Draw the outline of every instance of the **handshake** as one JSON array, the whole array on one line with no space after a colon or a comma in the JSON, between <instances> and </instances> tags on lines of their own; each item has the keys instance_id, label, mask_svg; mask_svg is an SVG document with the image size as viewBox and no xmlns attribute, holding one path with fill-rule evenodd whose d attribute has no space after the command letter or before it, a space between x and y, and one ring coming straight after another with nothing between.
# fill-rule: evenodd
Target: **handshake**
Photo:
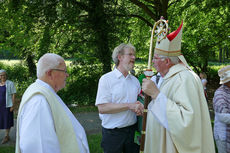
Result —
<instances>
[{"instance_id":1,"label":"handshake","mask_svg":"<svg viewBox=\"0 0 230 153\"><path fill-rule=\"evenodd\" d=\"M144 111L144 105L139 101L136 102L131 104L130 103L129 108L130 110L136 113L137 116L142 116Z\"/></svg>"}]
</instances>

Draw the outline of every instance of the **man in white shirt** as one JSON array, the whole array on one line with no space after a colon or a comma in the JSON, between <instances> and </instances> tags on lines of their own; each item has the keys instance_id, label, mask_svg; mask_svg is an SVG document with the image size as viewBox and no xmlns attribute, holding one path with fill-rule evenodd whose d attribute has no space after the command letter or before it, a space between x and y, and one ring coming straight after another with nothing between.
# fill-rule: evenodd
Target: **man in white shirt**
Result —
<instances>
[{"instance_id":1,"label":"man in white shirt","mask_svg":"<svg viewBox=\"0 0 230 153\"><path fill-rule=\"evenodd\" d=\"M69 76L66 70L66 65L64 59L60 56L56 54L48 53L40 58L37 65L37 78L36 82L30 85L25 92L22 98L19 110L17 124L16 152L17 153L65 153L69 152L78 153L89 153L87 138L85 132L83 128L65 104L62 100L56 93L60 90L65 87L66 82L66 78Z\"/></svg>"},{"instance_id":2,"label":"man in white shirt","mask_svg":"<svg viewBox=\"0 0 230 153\"><path fill-rule=\"evenodd\" d=\"M134 143L134 134L137 127L137 120L136 115L142 115L144 107L137 99L139 93L141 88L139 82L136 77L128 73L134 68L135 58L135 47L130 44L126 44L122 43L114 49L112 57L116 65L115 69L112 71L103 75L99 81L96 102L96 106L98 107L100 119L102 120L102 140L101 145L105 153L139 153L139 146Z\"/></svg>"}]
</instances>

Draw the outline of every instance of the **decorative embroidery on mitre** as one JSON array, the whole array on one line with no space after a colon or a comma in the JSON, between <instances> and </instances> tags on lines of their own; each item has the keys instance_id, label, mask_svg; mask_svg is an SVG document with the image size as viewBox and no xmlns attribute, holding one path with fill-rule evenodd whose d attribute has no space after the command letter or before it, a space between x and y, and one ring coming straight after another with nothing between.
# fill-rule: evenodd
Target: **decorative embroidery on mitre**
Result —
<instances>
[{"instance_id":1,"label":"decorative embroidery on mitre","mask_svg":"<svg viewBox=\"0 0 230 153\"><path fill-rule=\"evenodd\" d=\"M169 56L177 56L181 55L181 42L182 34L183 20L182 22L178 29L167 35L165 39L161 40L159 44L159 42L156 42L155 53L160 55Z\"/></svg>"}]
</instances>

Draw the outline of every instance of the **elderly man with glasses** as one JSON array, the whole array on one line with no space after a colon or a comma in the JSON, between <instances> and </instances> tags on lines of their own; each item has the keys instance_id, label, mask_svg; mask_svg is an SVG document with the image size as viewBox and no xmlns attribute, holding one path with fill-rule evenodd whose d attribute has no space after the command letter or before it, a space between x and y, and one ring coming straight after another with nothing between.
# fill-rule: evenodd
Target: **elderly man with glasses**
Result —
<instances>
[{"instance_id":1,"label":"elderly man with glasses","mask_svg":"<svg viewBox=\"0 0 230 153\"><path fill-rule=\"evenodd\" d=\"M148 106L147 121L145 142L144 153L214 153L215 151L212 130L209 113L200 78L194 73L188 65L184 57L181 53L181 44L182 30L183 22L180 27L175 31L171 33L161 40L156 42L156 46L154 50L154 56L153 61L155 69L160 73L163 78L163 82L158 86L151 80L143 79L142 88L145 94L151 96L152 100Z\"/></svg>"},{"instance_id":2,"label":"elderly man with glasses","mask_svg":"<svg viewBox=\"0 0 230 153\"><path fill-rule=\"evenodd\" d=\"M23 95L19 109L18 114L17 126L16 149L16 153L42 153L46 152L59 153L89 153L88 143L85 132L83 128L65 104L62 100L57 94L58 91L65 87L67 77L69 76L66 70L66 65L64 59L60 56L56 54L48 53L42 56L39 60L37 66L37 78L36 82L30 85L27 89Z\"/></svg>"}]
</instances>

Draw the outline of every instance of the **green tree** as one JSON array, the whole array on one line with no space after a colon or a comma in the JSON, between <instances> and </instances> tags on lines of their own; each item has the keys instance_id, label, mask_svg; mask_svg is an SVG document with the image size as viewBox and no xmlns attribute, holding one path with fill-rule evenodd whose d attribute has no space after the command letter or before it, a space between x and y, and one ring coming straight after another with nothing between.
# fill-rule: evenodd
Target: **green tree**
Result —
<instances>
[{"instance_id":1,"label":"green tree","mask_svg":"<svg viewBox=\"0 0 230 153\"><path fill-rule=\"evenodd\" d=\"M183 19L184 23L182 43L182 51L186 58L189 64L194 68L196 72L203 71L205 72L208 71L208 61L211 60L216 59L216 57L212 57L218 54L220 48L224 48L229 45L229 6L230 4L226 1L222 0L218 1L205 0L203 1L196 0L192 1L188 0L154 0L150 1L144 0L128 0L132 3L139 7L138 11L132 12L138 16L143 16L143 18L138 18L145 23L146 26L152 26L151 22L157 21L162 15L169 20L170 29L176 30L180 24ZM144 25L140 27L141 24L137 24L140 25L134 29L143 29ZM147 38L141 40L141 42L148 42ZM141 34L144 35L144 33Z\"/></svg>"}]
</instances>

